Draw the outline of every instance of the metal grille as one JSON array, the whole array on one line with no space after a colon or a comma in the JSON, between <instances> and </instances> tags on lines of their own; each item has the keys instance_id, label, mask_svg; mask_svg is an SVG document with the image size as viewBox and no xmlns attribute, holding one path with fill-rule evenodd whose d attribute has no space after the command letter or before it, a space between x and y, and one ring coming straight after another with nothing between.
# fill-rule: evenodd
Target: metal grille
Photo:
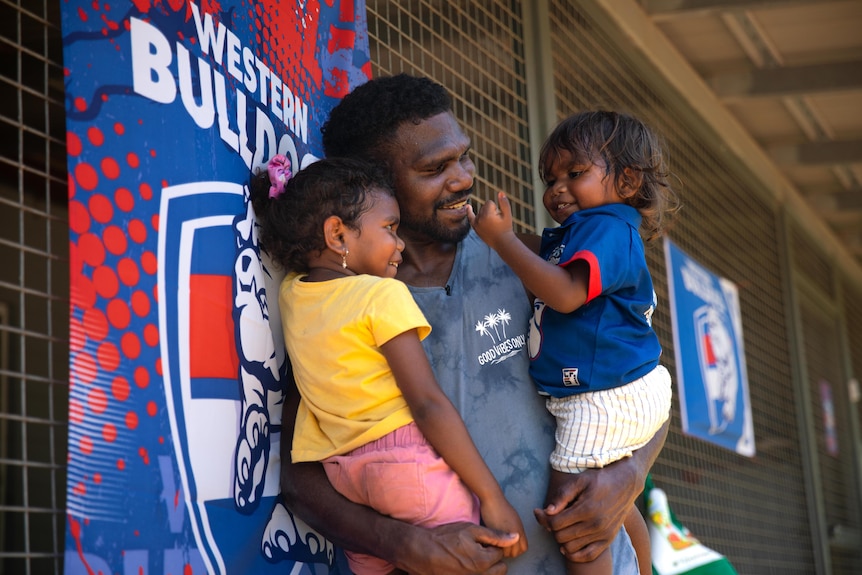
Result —
<instances>
[{"instance_id":1,"label":"metal grille","mask_svg":"<svg viewBox=\"0 0 862 575\"><path fill-rule=\"evenodd\" d=\"M722 161L720 152L709 147L716 140L697 136L678 119L680 104L662 99L645 81L648 76L633 69L614 41L601 35L589 18L567 2L551 2L551 29L558 117L583 109L602 106L629 111L651 123L667 139L670 165L681 181L682 213L670 234L673 242L713 271L739 285L751 399L758 454L754 461L681 434L677 400L671 434L653 472L656 484L666 489L672 508L686 526L707 545L728 556L740 573L812 573L813 564L805 496L800 471L800 457L790 371L776 218L751 187L752 179ZM674 369L674 353L668 305L655 314L654 324L664 347L663 362ZM667 302L666 272L662 252L656 248L648 255L660 302Z\"/></svg>"},{"instance_id":2,"label":"metal grille","mask_svg":"<svg viewBox=\"0 0 862 575\"><path fill-rule=\"evenodd\" d=\"M862 287L848 284L842 286L844 318L844 322L847 338L846 346L848 350L851 372L857 381L857 385L862 392ZM855 416L856 434L862 434L862 400L858 400L850 407L855 410ZM857 482L862 482L862 478L857 478Z\"/></svg>"},{"instance_id":3,"label":"metal grille","mask_svg":"<svg viewBox=\"0 0 862 575\"><path fill-rule=\"evenodd\" d=\"M848 351L851 377L855 380L856 390L859 394L862 384L862 287L842 284L844 327L847 339L845 347ZM853 433L851 440L859 442L862 438L862 399L857 397L854 404L853 398L848 398L849 417ZM854 483L850 483L850 489L854 489L858 494L862 488L862 477L857 476ZM857 501L858 513L862 514L862 501ZM857 462L857 469L862 466L862 462Z\"/></svg>"},{"instance_id":4,"label":"metal grille","mask_svg":"<svg viewBox=\"0 0 862 575\"><path fill-rule=\"evenodd\" d=\"M787 303L784 299L780 244L782 237L775 208L751 187L754 180L712 145L714 141L678 120L679 103L665 100L627 62L627 56L570 2L551 0L550 13L558 118L584 106L607 105L625 109L649 120L668 140L670 162L682 180L683 213L670 235L680 247L714 271L734 281L740 288L750 389L758 454L751 460L683 435L676 407L667 444L654 470L655 482L667 491L675 513L704 543L728 556L740 573L811 573L815 571L793 395ZM22 3L0 0L0 103L0 262L0 478L0 574L62 572L68 394L68 230L62 56L59 26L61 2L29 0ZM532 173L527 113L522 3L517 1L366 0L374 76L404 72L428 75L451 89L457 114L473 141L478 174L475 196L485 200L498 188L507 191L514 200L520 229L535 231ZM814 386L812 374L827 374L842 394L835 327L811 301L803 304L802 321L811 334L804 338L809 370L806 383ZM847 460L836 462L819 453L827 519L860 529L849 447ZM802 236L791 236L795 266L823 299L836 296L830 266ZM842 286L850 365L858 376L862 371L862 287ZM655 326L665 347L665 362L673 373L674 361L669 311L666 305L656 314ZM859 550L838 549L831 552L834 573L850 573L860 565ZM664 261L659 248L648 255L660 300L667 301ZM819 390L811 387L811 410L820 415ZM841 435L839 442L850 443L854 438Z\"/></svg>"},{"instance_id":5,"label":"metal grille","mask_svg":"<svg viewBox=\"0 0 862 575\"><path fill-rule=\"evenodd\" d=\"M60 2L0 3L0 102L0 244L0 319L0 432L0 573L19 574L61 572L64 535L66 431L68 387L68 225L62 54L59 26Z\"/></svg>"},{"instance_id":6,"label":"metal grille","mask_svg":"<svg viewBox=\"0 0 862 575\"><path fill-rule=\"evenodd\" d=\"M853 450L853 429L842 352L838 305L834 301L835 290L831 266L819 250L797 228L791 228L791 241L793 257L799 277L802 330L807 371L806 382L809 387L809 399L817 451L817 469L820 480L827 534L830 540L830 556L833 573L855 573L862 564L862 550L852 536L848 539L847 534L860 532L860 505ZM854 333L853 329L848 325L848 339ZM852 299L846 302L852 307L856 303Z\"/></svg>"},{"instance_id":7,"label":"metal grille","mask_svg":"<svg viewBox=\"0 0 862 575\"><path fill-rule=\"evenodd\" d=\"M715 272L735 282L740 290L750 391L758 454L751 460L681 434L678 409L673 414L672 432L654 470L655 482L667 490L676 515L703 541L729 557L740 573L810 573L816 570L802 464L792 372L793 366L785 289L788 279L783 268L783 227L778 211L755 187L757 179L742 171L737 161L715 146L718 139L679 120L681 104L661 96L646 82L648 76L632 67L616 41L603 35L589 17L570 2L551 0L549 18L558 119L584 107L610 106L643 116L667 138L671 165L681 178L684 209L670 236L680 247ZM457 99L456 113L475 142L479 178L477 197L487 198L486 185L500 186L512 195L520 188L526 212L530 211L528 150L540 143L527 141L524 80L512 71L523 71L520 8L517 2L368 1L368 21L375 75L405 72L425 74L449 87ZM654 325L665 346L665 363L674 369L674 354L668 306L657 312ZM668 301L664 262L661 249L653 249L648 256L660 299ZM825 269L809 269L824 292L832 294L828 263ZM798 253L811 248L804 243L794 247Z\"/></svg>"},{"instance_id":8,"label":"metal grille","mask_svg":"<svg viewBox=\"0 0 862 575\"><path fill-rule=\"evenodd\" d=\"M799 230L793 229L791 234L790 245L794 261L794 269L821 292L824 297L833 298L835 294L833 283L833 272L829 262L812 242Z\"/></svg>"},{"instance_id":9,"label":"metal grille","mask_svg":"<svg viewBox=\"0 0 862 575\"><path fill-rule=\"evenodd\" d=\"M839 338L835 313L824 307L815 305L811 299L804 298L801 306L805 354L808 369L807 382L810 387L810 400L814 426L813 432L817 443L817 456L823 494L825 518L829 536L833 541L831 548L832 573L856 573L854 566L859 566L862 552L855 543L850 545L842 541L841 533L848 529L859 530L858 500L854 480L854 463L847 406L847 397L841 365Z\"/></svg>"}]
</instances>

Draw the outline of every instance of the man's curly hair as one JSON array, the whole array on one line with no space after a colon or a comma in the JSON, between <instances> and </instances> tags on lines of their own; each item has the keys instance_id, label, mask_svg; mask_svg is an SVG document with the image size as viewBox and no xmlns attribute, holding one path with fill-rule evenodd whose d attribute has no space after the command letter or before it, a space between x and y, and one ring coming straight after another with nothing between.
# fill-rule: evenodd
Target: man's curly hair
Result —
<instances>
[{"instance_id":1,"label":"man's curly hair","mask_svg":"<svg viewBox=\"0 0 862 575\"><path fill-rule=\"evenodd\" d=\"M343 98L333 110L322 128L322 142L326 157L352 157L388 165L387 160L398 129L405 122L418 123L441 113L452 111L452 100L445 87L425 77L417 77L402 73L398 75L379 77L359 86Z\"/></svg>"}]
</instances>

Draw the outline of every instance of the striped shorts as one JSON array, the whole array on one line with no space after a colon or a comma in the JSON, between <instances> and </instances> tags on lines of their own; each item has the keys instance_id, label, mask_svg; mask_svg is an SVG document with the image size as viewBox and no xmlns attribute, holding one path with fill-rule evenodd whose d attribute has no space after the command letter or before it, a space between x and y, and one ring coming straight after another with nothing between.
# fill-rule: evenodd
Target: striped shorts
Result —
<instances>
[{"instance_id":1,"label":"striped shorts","mask_svg":"<svg viewBox=\"0 0 862 575\"><path fill-rule=\"evenodd\" d=\"M666 368L660 365L638 380L617 388L577 394L562 398L549 397L546 401L547 410L556 418L555 448L550 457L551 468L566 473L577 473L590 468L601 468L615 461L631 456L632 452L648 443L669 416L671 404L671 377Z\"/></svg>"}]
</instances>

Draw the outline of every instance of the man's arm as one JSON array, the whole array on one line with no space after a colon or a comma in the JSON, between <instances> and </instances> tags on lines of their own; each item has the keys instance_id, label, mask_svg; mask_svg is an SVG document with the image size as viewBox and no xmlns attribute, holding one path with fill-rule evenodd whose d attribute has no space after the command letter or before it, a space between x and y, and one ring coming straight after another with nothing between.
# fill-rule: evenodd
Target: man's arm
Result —
<instances>
[{"instance_id":1,"label":"man's arm","mask_svg":"<svg viewBox=\"0 0 862 575\"><path fill-rule=\"evenodd\" d=\"M643 490L646 477L663 446L669 429L669 418L645 447L633 452L632 456L611 464L601 469L593 469L577 474L570 474L568 480L557 492L548 496L548 505L542 510L535 510L536 520L553 533L568 559L575 562L585 562L593 560L608 547L619 531L629 511Z\"/></svg>"},{"instance_id":2,"label":"man's arm","mask_svg":"<svg viewBox=\"0 0 862 575\"><path fill-rule=\"evenodd\" d=\"M321 463L292 463L290 453L299 399L299 395L292 381L288 383L283 407L281 451L281 492L285 505L310 526L338 546L385 559L401 569L420 575L432 575L436 573L470 574L479 573L504 575L507 567L501 561L503 553L499 546L512 542L507 537L480 526L466 523L441 526L430 530L408 524L380 514L368 507L356 504L345 498L332 488Z\"/></svg>"}]
</instances>

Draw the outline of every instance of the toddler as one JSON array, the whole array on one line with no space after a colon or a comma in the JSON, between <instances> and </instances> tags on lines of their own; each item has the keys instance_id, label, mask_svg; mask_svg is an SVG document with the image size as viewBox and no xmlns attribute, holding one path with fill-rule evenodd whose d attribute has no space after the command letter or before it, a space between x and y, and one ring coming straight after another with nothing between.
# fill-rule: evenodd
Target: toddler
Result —
<instances>
[{"instance_id":1,"label":"toddler","mask_svg":"<svg viewBox=\"0 0 862 575\"><path fill-rule=\"evenodd\" d=\"M631 116L609 111L588 111L563 119L546 140L540 152L540 174L545 185L543 204L559 227L544 230L538 255L514 234L510 203L503 193L469 216L474 229L518 275L535 298L529 336L530 372L556 423L555 448L549 459L552 468L548 497L555 493L563 475L606 466L644 446L668 419L671 402L671 377L659 362L661 347L650 323L657 303L640 233L641 229L648 241L660 235L667 216L679 209L676 196L669 183L659 139L644 123ZM592 563L567 563L568 574L612 573L611 555L607 550ZM649 540L643 519L634 505L625 524L633 539ZM648 552L648 545L637 545L641 566L650 564L640 559ZM550 515L559 510L547 508L536 515Z\"/></svg>"}]
</instances>

